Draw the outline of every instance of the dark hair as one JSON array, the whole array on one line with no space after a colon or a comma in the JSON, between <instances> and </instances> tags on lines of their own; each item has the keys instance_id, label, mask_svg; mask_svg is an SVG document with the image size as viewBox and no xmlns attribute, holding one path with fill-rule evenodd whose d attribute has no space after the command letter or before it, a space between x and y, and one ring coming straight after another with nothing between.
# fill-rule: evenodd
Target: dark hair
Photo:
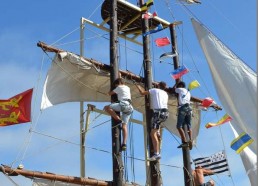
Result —
<instances>
[{"instance_id":1,"label":"dark hair","mask_svg":"<svg viewBox=\"0 0 258 186\"><path fill-rule=\"evenodd\" d=\"M181 87L185 88L185 82L181 81L177 84L177 87Z\"/></svg>"},{"instance_id":2,"label":"dark hair","mask_svg":"<svg viewBox=\"0 0 258 186\"><path fill-rule=\"evenodd\" d=\"M117 78L113 83L114 87L115 85L124 84L124 80L121 78Z\"/></svg>"},{"instance_id":3,"label":"dark hair","mask_svg":"<svg viewBox=\"0 0 258 186\"><path fill-rule=\"evenodd\" d=\"M162 80L159 84L159 88L163 90L167 89L166 88L166 83L163 81Z\"/></svg>"}]
</instances>

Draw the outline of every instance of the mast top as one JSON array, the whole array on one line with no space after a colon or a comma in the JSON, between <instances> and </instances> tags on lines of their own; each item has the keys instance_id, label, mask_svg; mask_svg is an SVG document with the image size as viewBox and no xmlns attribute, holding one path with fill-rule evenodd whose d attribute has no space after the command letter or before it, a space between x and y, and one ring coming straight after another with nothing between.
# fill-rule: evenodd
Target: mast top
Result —
<instances>
[{"instance_id":1,"label":"mast top","mask_svg":"<svg viewBox=\"0 0 258 186\"><path fill-rule=\"evenodd\" d=\"M130 3L124 0L117 0L117 7L118 27L118 31L125 35L133 34L136 35L141 35L142 33L142 17L141 19L142 13L141 8ZM108 24L110 24L110 2L109 0L105 0L102 5L101 10L101 15L103 20ZM156 28L159 24L162 24L163 28L167 28L170 24L169 22L157 16L155 16L149 24L149 28L152 29Z\"/></svg>"}]
</instances>

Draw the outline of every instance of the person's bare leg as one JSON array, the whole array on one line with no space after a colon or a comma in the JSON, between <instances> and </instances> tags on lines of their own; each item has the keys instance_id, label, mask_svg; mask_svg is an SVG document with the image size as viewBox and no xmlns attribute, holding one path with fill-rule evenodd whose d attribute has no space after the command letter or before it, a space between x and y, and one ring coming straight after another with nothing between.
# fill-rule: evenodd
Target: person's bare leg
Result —
<instances>
[{"instance_id":1,"label":"person's bare leg","mask_svg":"<svg viewBox=\"0 0 258 186\"><path fill-rule=\"evenodd\" d=\"M121 119L115 112L115 111L108 106L106 106L105 105L104 110L116 120L119 121L121 121Z\"/></svg>"},{"instance_id":2,"label":"person's bare leg","mask_svg":"<svg viewBox=\"0 0 258 186\"><path fill-rule=\"evenodd\" d=\"M188 131L189 139L192 140L192 130L190 128Z\"/></svg>"},{"instance_id":3,"label":"person's bare leg","mask_svg":"<svg viewBox=\"0 0 258 186\"><path fill-rule=\"evenodd\" d=\"M122 128L123 140L122 144L126 144L127 140L127 125L123 123L122 126Z\"/></svg>"},{"instance_id":4,"label":"person's bare leg","mask_svg":"<svg viewBox=\"0 0 258 186\"><path fill-rule=\"evenodd\" d=\"M155 129L152 129L151 131L151 135L150 135L152 140L154 151L154 153L159 154L159 145L158 141L157 132L159 130Z\"/></svg>"},{"instance_id":5,"label":"person's bare leg","mask_svg":"<svg viewBox=\"0 0 258 186\"><path fill-rule=\"evenodd\" d=\"M187 142L186 139L184 131L182 128L177 128L181 137L181 139L183 142Z\"/></svg>"}]
</instances>

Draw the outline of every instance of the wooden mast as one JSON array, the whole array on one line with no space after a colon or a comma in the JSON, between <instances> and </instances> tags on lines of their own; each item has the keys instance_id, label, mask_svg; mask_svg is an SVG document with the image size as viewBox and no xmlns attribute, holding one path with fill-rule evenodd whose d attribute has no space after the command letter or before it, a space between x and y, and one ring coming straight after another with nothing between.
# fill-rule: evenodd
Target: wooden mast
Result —
<instances>
[{"instance_id":1,"label":"wooden mast","mask_svg":"<svg viewBox=\"0 0 258 186\"><path fill-rule=\"evenodd\" d=\"M114 80L116 80L119 76L118 60L117 47L118 41L117 32L117 0L110 0L110 31L110 67L111 65L110 74L110 90L114 89L115 88L113 84ZM113 185L116 186L122 186L123 180L123 164L121 154L121 129L118 128L120 127L116 127L114 126L118 126L119 123L111 117L112 125L111 131L112 135L112 146L113 178ZM116 101L118 100L117 95L113 95L111 98L111 102ZM119 112L116 113L119 115Z\"/></svg>"},{"instance_id":2,"label":"wooden mast","mask_svg":"<svg viewBox=\"0 0 258 186\"><path fill-rule=\"evenodd\" d=\"M191 171L190 156L190 152L189 147L185 147L187 148L182 148L183 158L184 170L184 180L185 186L192 186L191 177ZM172 53L177 53L177 47L176 36L175 27L177 24L181 24L181 22L176 22L178 23L172 23L169 28L170 28L171 39L172 45ZM177 54L173 59L174 69L176 69L179 67L178 56ZM186 125L185 124L183 128L186 135L186 139L189 140L188 134L188 130ZM176 83L178 83L180 80L181 79L176 79Z\"/></svg>"},{"instance_id":3,"label":"wooden mast","mask_svg":"<svg viewBox=\"0 0 258 186\"><path fill-rule=\"evenodd\" d=\"M148 90L152 88L152 68L150 56L150 44L149 35L143 36L145 35L142 36L143 40L143 50L144 60L143 58L144 64L144 76L145 90ZM146 134L147 141L149 148L149 157L153 156L154 155L154 151L152 141L150 136L151 128L152 112L151 114L150 101L151 101L149 96L145 96L145 110L146 116L145 114L146 122ZM146 177L149 178L150 176L150 184L147 180L147 184L151 185L152 186L160 186L161 184L161 177L159 161L152 161L148 163L150 164L149 168L149 174L151 174ZM149 20L147 19L142 18L142 33L145 33L149 31ZM144 4L144 0L140 0L140 6L141 8ZM144 13L143 11L142 14Z\"/></svg>"}]
</instances>

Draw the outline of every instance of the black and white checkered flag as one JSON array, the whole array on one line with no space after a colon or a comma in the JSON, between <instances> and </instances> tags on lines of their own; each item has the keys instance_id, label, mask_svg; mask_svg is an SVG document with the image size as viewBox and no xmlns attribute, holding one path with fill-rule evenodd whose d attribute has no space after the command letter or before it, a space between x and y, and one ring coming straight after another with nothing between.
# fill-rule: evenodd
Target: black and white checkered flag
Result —
<instances>
[{"instance_id":1,"label":"black and white checkered flag","mask_svg":"<svg viewBox=\"0 0 258 186\"><path fill-rule=\"evenodd\" d=\"M206 169L210 169L214 171L214 174L217 174L228 171L228 175L229 173L229 169L225 153L226 152L223 151L219 152L210 156L211 157L206 157L194 159L193 161L195 165L195 167L201 166L201 167Z\"/></svg>"}]
</instances>

